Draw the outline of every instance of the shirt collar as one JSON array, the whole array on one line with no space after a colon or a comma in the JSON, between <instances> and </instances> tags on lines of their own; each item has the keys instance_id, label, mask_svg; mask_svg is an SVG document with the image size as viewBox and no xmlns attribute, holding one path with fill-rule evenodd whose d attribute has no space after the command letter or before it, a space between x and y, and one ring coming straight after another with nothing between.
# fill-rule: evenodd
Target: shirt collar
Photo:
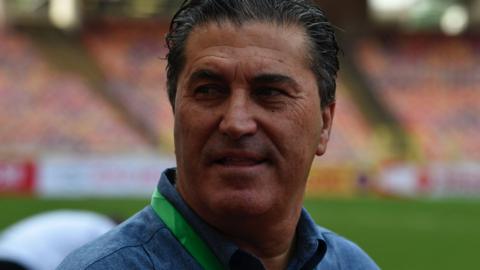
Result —
<instances>
[{"instance_id":1,"label":"shirt collar","mask_svg":"<svg viewBox=\"0 0 480 270\"><path fill-rule=\"evenodd\" d=\"M245 252L241 251L237 245L226 239L215 229L202 220L186 203L177 191L175 187L175 179L176 172L175 167L164 171L157 186L158 190L184 217L192 227L207 244L211 247L213 252L224 266L229 266L234 255ZM304 269L306 265L310 265L314 260L316 265L322 259L326 251L325 246L325 242L322 235L317 231L315 223L305 209L303 209L297 226L296 239L296 249L294 257L290 261L288 269Z\"/></svg>"},{"instance_id":2,"label":"shirt collar","mask_svg":"<svg viewBox=\"0 0 480 270\"><path fill-rule=\"evenodd\" d=\"M290 261L287 269L312 269L319 263L326 253L326 243L321 233L318 232L317 226L307 211L303 208L297 225L296 234L296 246L294 255Z\"/></svg>"}]
</instances>

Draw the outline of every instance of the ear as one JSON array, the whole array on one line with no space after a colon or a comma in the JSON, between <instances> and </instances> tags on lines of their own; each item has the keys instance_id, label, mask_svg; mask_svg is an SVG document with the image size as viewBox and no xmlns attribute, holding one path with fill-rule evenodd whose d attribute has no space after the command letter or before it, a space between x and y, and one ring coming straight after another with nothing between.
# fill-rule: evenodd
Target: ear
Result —
<instances>
[{"instance_id":1,"label":"ear","mask_svg":"<svg viewBox=\"0 0 480 270\"><path fill-rule=\"evenodd\" d=\"M320 156L324 154L326 150L327 144L329 140L332 124L335 111L335 106L336 106L335 102L333 102L322 109L322 122L321 133L319 143L317 147L316 154L318 156Z\"/></svg>"}]
</instances>

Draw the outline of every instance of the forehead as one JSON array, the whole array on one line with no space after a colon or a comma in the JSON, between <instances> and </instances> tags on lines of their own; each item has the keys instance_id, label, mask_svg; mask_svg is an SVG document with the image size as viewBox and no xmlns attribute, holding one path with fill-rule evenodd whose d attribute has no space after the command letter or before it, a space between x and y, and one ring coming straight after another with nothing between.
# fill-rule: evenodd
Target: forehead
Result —
<instances>
[{"instance_id":1,"label":"forehead","mask_svg":"<svg viewBox=\"0 0 480 270\"><path fill-rule=\"evenodd\" d=\"M277 63L292 68L308 68L308 60L307 62L308 49L305 32L300 26L292 25L277 25L272 23L260 22L247 22L241 25L237 25L227 21L221 23L213 22L195 27L188 37L186 47L185 53L187 65L201 62L205 62L217 60L222 61L241 61L259 64L263 63L271 65Z\"/></svg>"}]
</instances>

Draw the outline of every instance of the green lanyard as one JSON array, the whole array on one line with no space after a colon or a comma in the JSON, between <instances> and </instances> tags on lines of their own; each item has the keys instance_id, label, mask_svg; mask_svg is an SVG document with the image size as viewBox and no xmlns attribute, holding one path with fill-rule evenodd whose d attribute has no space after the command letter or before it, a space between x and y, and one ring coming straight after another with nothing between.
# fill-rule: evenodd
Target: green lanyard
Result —
<instances>
[{"instance_id":1,"label":"green lanyard","mask_svg":"<svg viewBox=\"0 0 480 270\"><path fill-rule=\"evenodd\" d=\"M170 202L155 189L155 190L152 196L151 205L158 216L181 244L202 267L204 270L220 270L224 268L212 251L198 235L179 212L172 206Z\"/></svg>"}]
</instances>

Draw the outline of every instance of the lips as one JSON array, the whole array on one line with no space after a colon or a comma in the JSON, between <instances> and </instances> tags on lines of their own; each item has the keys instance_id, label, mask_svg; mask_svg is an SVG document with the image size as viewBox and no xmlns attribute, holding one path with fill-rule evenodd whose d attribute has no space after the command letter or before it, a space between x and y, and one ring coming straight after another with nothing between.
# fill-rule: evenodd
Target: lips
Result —
<instances>
[{"instance_id":1,"label":"lips","mask_svg":"<svg viewBox=\"0 0 480 270\"><path fill-rule=\"evenodd\" d=\"M226 158L219 159L216 163L226 166L254 166L259 164L263 162L262 160L250 159L246 158L230 157L224 157Z\"/></svg>"},{"instance_id":2,"label":"lips","mask_svg":"<svg viewBox=\"0 0 480 270\"><path fill-rule=\"evenodd\" d=\"M225 166L240 167L244 167L255 166L266 162L266 158L261 155L252 152L236 151L232 151L228 152L218 153L214 159L213 158L214 163L220 165Z\"/></svg>"}]
</instances>

